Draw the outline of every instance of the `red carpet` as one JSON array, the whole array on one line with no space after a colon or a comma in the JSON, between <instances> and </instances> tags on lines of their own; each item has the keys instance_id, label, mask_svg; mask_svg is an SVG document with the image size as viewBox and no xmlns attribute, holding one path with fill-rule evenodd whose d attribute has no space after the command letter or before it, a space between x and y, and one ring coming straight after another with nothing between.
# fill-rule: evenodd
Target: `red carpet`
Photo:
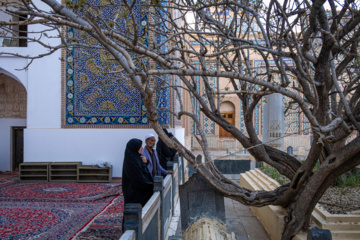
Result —
<instances>
[{"instance_id":1,"label":"red carpet","mask_svg":"<svg viewBox=\"0 0 360 240\"><path fill-rule=\"evenodd\" d=\"M77 235L74 239L80 239L84 240L93 239L119 239L122 233L121 228L123 216L123 210L124 206L123 201L123 196L121 195L114 199L113 203L106 209L101 213L86 227L79 233Z\"/></svg>"},{"instance_id":2,"label":"red carpet","mask_svg":"<svg viewBox=\"0 0 360 240\"><path fill-rule=\"evenodd\" d=\"M0 172L0 187L4 185L7 185L14 182L16 181L14 179L18 178L19 175L18 172Z\"/></svg>"},{"instance_id":3,"label":"red carpet","mask_svg":"<svg viewBox=\"0 0 360 240\"><path fill-rule=\"evenodd\" d=\"M11 179L15 177L13 173L10 178L0 175L0 239L54 239L58 240L63 239L119 239L121 235L121 226L123 207L123 197L121 193L121 183L56 183L51 182L41 183L20 183Z\"/></svg>"}]
</instances>

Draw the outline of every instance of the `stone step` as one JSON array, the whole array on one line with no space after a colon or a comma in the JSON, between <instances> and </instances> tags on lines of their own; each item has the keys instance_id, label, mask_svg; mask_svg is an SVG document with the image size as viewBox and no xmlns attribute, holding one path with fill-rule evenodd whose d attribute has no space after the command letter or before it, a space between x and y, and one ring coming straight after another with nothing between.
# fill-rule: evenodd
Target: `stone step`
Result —
<instances>
[{"instance_id":1,"label":"stone step","mask_svg":"<svg viewBox=\"0 0 360 240\"><path fill-rule=\"evenodd\" d=\"M353 211L352 214L355 215L360 215L360 210L355 210L357 211Z\"/></svg>"},{"instance_id":2,"label":"stone step","mask_svg":"<svg viewBox=\"0 0 360 240\"><path fill-rule=\"evenodd\" d=\"M324 221L331 222L348 222L352 223L355 222L359 222L360 224L360 215L356 213L352 214L345 214L347 215L341 214L331 214L329 213L325 210L318 204L317 204L314 210Z\"/></svg>"},{"instance_id":3,"label":"stone step","mask_svg":"<svg viewBox=\"0 0 360 240\"><path fill-rule=\"evenodd\" d=\"M255 168L254 171L265 181L268 186L271 186L271 189L275 189L281 186L277 181L271 178L260 170L260 169Z\"/></svg>"},{"instance_id":4,"label":"stone step","mask_svg":"<svg viewBox=\"0 0 360 240\"><path fill-rule=\"evenodd\" d=\"M360 238L360 231L331 231L333 239L334 240L359 240Z\"/></svg>"},{"instance_id":5,"label":"stone step","mask_svg":"<svg viewBox=\"0 0 360 240\"><path fill-rule=\"evenodd\" d=\"M276 181L270 178L260 170L259 169L255 169L248 172L247 172L252 179L257 182L258 186L263 190L265 190L270 191L275 189L280 186Z\"/></svg>"},{"instance_id":6,"label":"stone step","mask_svg":"<svg viewBox=\"0 0 360 240\"><path fill-rule=\"evenodd\" d=\"M250 190L255 191L262 190L253 179L251 175L248 172L240 174L240 182L243 183L239 185L242 186Z\"/></svg>"},{"instance_id":7,"label":"stone step","mask_svg":"<svg viewBox=\"0 0 360 240\"><path fill-rule=\"evenodd\" d=\"M261 190L271 191L273 189L271 189L263 178L253 170L250 171L246 173L249 175L249 176Z\"/></svg>"},{"instance_id":8,"label":"stone step","mask_svg":"<svg viewBox=\"0 0 360 240\"><path fill-rule=\"evenodd\" d=\"M360 223L358 222L329 222L324 220L317 212L313 211L312 215L312 219L320 228L324 229L328 229L331 231L358 231L360 227Z\"/></svg>"}]
</instances>

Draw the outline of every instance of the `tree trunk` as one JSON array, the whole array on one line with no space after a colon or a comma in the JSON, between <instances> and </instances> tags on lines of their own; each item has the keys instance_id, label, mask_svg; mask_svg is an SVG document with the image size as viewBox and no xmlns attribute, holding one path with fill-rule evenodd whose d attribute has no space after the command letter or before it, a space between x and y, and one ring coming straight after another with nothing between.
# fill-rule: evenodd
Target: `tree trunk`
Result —
<instances>
[{"instance_id":1,"label":"tree trunk","mask_svg":"<svg viewBox=\"0 0 360 240\"><path fill-rule=\"evenodd\" d=\"M288 240L293 238L296 234L302 230L306 230L309 226L311 215L314 209L316 204L323 194L327 188L322 187L323 191L319 194L320 189L315 187L313 188L311 183L307 183L300 194L298 198L287 208L286 208L288 215L285 219L284 228L282 235L282 240Z\"/></svg>"},{"instance_id":2,"label":"tree trunk","mask_svg":"<svg viewBox=\"0 0 360 240\"><path fill-rule=\"evenodd\" d=\"M325 192L335 181L339 177L345 172L351 170L360 163L360 152L354 152L351 154L351 145L357 149L359 138L356 138L352 143L348 145L345 151L351 155L341 159L345 154L340 151L338 152L332 156L330 155L324 163L313 174L308 181L303 184L303 186L297 186L302 188L299 192L293 203L286 208L288 214L286 218L282 236L282 240L288 240L293 238L299 231L308 229L310 221L311 215L316 205ZM336 161L342 162L337 164Z\"/></svg>"}]
</instances>

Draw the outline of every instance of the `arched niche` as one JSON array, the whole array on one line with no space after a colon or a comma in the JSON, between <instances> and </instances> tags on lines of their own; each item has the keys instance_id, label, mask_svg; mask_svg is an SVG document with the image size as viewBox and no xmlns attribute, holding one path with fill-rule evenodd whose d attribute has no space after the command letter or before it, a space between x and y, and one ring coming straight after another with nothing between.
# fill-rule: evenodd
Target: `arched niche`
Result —
<instances>
[{"instance_id":1,"label":"arched niche","mask_svg":"<svg viewBox=\"0 0 360 240\"><path fill-rule=\"evenodd\" d=\"M26 118L27 96L26 90L24 86L17 80L3 73L0 73L0 118Z\"/></svg>"},{"instance_id":2,"label":"arched niche","mask_svg":"<svg viewBox=\"0 0 360 240\"><path fill-rule=\"evenodd\" d=\"M24 128L26 127L27 107L27 93L25 88L18 79L15 79L10 75L5 74L3 70L0 74L0 151L1 152L0 159L0 171L17 171L20 165L24 160Z\"/></svg>"},{"instance_id":3,"label":"arched niche","mask_svg":"<svg viewBox=\"0 0 360 240\"><path fill-rule=\"evenodd\" d=\"M25 83L20 80L17 75L15 75L12 73L8 71L1 67L0 68L0 76L4 76L9 77L13 80L18 82L25 87L26 90L26 88ZM20 75L22 75L26 72L24 71L18 71Z\"/></svg>"},{"instance_id":4,"label":"arched niche","mask_svg":"<svg viewBox=\"0 0 360 240\"><path fill-rule=\"evenodd\" d=\"M222 102L220 106L220 112L223 117L230 123L234 125L235 125L235 107L233 103L229 101L224 101L226 102ZM219 129L219 137L233 137L232 135L221 127Z\"/></svg>"}]
</instances>

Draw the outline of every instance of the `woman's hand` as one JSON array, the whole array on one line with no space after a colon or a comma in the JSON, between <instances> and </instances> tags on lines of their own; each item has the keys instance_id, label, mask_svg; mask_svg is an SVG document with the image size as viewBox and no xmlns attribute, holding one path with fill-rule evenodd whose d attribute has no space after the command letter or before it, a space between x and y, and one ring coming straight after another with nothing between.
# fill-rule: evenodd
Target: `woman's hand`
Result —
<instances>
[{"instance_id":1,"label":"woman's hand","mask_svg":"<svg viewBox=\"0 0 360 240\"><path fill-rule=\"evenodd\" d=\"M141 158L143 162L143 163L147 163L147 160L145 156L141 156Z\"/></svg>"}]
</instances>

